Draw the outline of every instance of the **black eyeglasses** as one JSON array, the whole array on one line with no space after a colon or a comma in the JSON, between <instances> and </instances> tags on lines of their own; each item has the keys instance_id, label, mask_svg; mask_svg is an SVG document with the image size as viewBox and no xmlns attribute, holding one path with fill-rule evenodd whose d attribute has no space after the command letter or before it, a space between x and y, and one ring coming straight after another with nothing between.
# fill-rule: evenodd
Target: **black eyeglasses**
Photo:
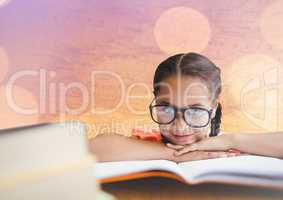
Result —
<instances>
[{"instance_id":1,"label":"black eyeglasses","mask_svg":"<svg viewBox=\"0 0 283 200\"><path fill-rule=\"evenodd\" d=\"M201 128L206 127L209 123L211 118L212 110L208 110L204 108L192 106L193 107L182 108L178 108L172 105L160 104L153 105L153 103L151 103L149 107L151 116L154 122L164 125L172 123L176 118L178 112L180 111L182 114L184 120L190 127L197 128Z\"/></svg>"}]
</instances>

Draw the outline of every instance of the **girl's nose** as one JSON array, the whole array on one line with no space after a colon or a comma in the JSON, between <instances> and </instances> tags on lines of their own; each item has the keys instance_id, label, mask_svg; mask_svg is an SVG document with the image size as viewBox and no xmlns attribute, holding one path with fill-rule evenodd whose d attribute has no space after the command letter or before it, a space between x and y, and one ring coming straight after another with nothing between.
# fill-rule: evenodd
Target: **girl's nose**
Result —
<instances>
[{"instance_id":1,"label":"girl's nose","mask_svg":"<svg viewBox=\"0 0 283 200\"><path fill-rule=\"evenodd\" d=\"M175 121L178 121L183 120L182 112L178 111L177 110L176 117Z\"/></svg>"},{"instance_id":2,"label":"girl's nose","mask_svg":"<svg viewBox=\"0 0 283 200\"><path fill-rule=\"evenodd\" d=\"M176 114L176 118L173 123L174 133L179 134L188 133L189 129L188 130L188 126L184 120L181 112L179 112Z\"/></svg>"}]
</instances>

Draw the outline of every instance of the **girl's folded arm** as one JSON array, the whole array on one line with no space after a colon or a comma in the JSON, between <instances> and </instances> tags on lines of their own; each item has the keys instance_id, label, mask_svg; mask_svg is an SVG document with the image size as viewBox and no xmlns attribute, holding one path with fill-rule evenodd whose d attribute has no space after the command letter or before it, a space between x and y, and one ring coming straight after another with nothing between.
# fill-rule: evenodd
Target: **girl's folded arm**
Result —
<instances>
[{"instance_id":1,"label":"girl's folded arm","mask_svg":"<svg viewBox=\"0 0 283 200\"><path fill-rule=\"evenodd\" d=\"M100 162L113 161L139 160L150 160L157 159L174 160L174 155L173 157L174 150L167 148L164 144L156 142L141 140L134 137L128 137L115 134L102 134L104 135L99 135L89 141L89 147L91 152L95 154Z\"/></svg>"},{"instance_id":2,"label":"girl's folded arm","mask_svg":"<svg viewBox=\"0 0 283 200\"><path fill-rule=\"evenodd\" d=\"M233 134L232 139L232 148L234 148L247 153L261 155L275 157L283 159L283 133L265 133L261 134Z\"/></svg>"},{"instance_id":3,"label":"girl's folded arm","mask_svg":"<svg viewBox=\"0 0 283 200\"><path fill-rule=\"evenodd\" d=\"M280 158L283 159L283 133L273 133L251 134L245 133L233 134L229 133L214 137L205 139L193 144L185 146L176 152L176 155L180 156L181 155L191 151L226 151L230 149L236 149L244 153L260 155Z\"/></svg>"}]
</instances>

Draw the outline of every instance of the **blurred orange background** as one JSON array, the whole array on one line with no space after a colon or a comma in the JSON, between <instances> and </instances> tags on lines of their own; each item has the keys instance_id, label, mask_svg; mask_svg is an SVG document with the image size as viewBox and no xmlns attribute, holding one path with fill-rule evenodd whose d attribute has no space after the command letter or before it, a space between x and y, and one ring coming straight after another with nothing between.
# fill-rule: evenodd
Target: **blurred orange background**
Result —
<instances>
[{"instance_id":1,"label":"blurred orange background","mask_svg":"<svg viewBox=\"0 0 283 200\"><path fill-rule=\"evenodd\" d=\"M283 109L282 71L283 53L283 27L281 23L283 16L283 2L279 0L256 0L246 1L242 0L232 1L227 0L211 1L175 0L135 1L127 0L113 1L91 0L78 1L72 0L31 0L27 1L15 0L0 0L0 107L1 111L0 128L6 128L36 123L74 119L86 121L95 126L112 123L122 125L117 132L128 134L128 129L134 124L138 126L152 125L147 108L153 97L151 93L154 70L160 62L172 54L183 52L196 52L206 55L221 68L224 89L221 98L224 109L222 130L229 132L250 132L283 131Z\"/></svg>"}]
</instances>

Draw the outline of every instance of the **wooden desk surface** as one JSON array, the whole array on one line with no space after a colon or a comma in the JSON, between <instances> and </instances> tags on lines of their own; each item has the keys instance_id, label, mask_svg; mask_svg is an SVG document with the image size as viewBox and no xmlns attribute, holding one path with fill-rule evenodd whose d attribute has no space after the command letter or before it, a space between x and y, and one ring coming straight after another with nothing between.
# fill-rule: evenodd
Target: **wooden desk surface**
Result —
<instances>
[{"instance_id":1,"label":"wooden desk surface","mask_svg":"<svg viewBox=\"0 0 283 200\"><path fill-rule=\"evenodd\" d=\"M146 179L136 180L117 183L107 184L102 185L102 189L108 192L113 195L119 200L183 200L187 199L196 200L245 200L270 200L268 199L277 200L283 200L283 191L267 189L259 188L238 186L214 184L204 184L195 186L191 186L172 180L161 178L148 178Z\"/></svg>"}]
</instances>

